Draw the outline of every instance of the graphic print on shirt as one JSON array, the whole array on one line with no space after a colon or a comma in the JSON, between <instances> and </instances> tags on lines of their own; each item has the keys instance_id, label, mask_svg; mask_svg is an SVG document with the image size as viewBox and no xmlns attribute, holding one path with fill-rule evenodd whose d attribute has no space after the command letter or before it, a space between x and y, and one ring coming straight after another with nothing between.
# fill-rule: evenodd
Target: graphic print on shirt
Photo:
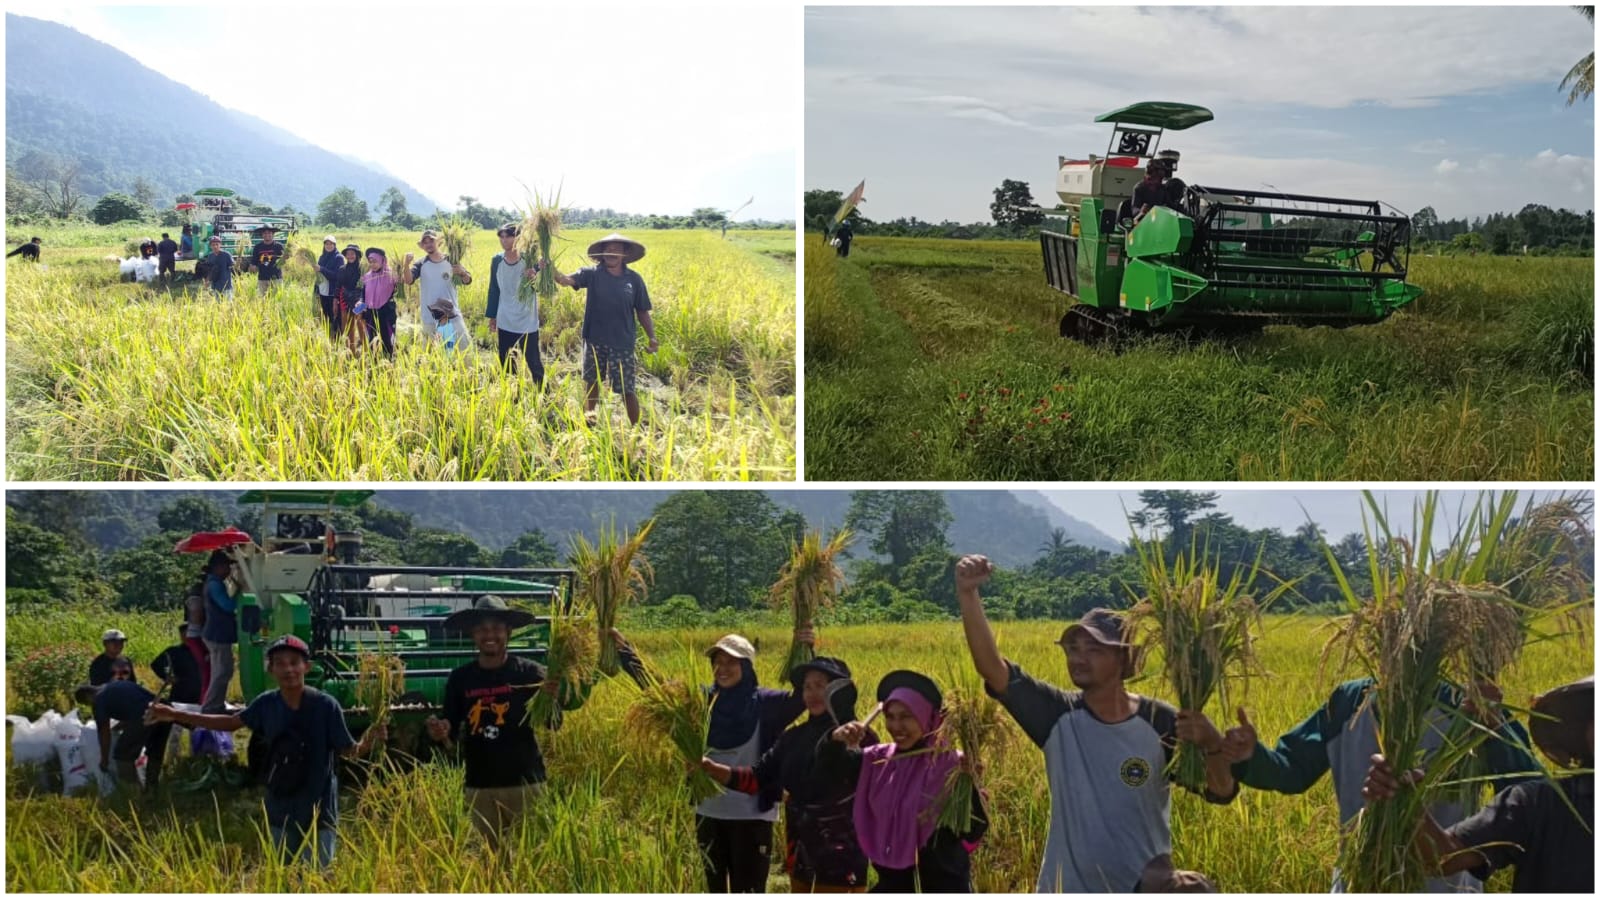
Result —
<instances>
[{"instance_id":1,"label":"graphic print on shirt","mask_svg":"<svg viewBox=\"0 0 1600 899\"><path fill-rule=\"evenodd\" d=\"M466 697L474 702L467 712L468 736L493 741L500 737L502 728L507 727L507 716L512 706L512 694L517 688L513 685L500 685L494 687L469 690Z\"/></svg>"},{"instance_id":2,"label":"graphic print on shirt","mask_svg":"<svg viewBox=\"0 0 1600 899\"><path fill-rule=\"evenodd\" d=\"M1123 761L1120 767L1120 777L1123 783L1132 788L1138 788L1147 782L1151 773L1151 764L1141 757L1129 757Z\"/></svg>"}]
</instances>

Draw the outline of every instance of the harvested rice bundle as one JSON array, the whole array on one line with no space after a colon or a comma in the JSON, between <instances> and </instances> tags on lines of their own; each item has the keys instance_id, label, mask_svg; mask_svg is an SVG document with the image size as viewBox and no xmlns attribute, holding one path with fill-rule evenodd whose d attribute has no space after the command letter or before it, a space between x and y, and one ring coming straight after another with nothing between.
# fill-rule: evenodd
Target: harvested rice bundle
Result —
<instances>
[{"instance_id":1,"label":"harvested rice bundle","mask_svg":"<svg viewBox=\"0 0 1600 899\"><path fill-rule=\"evenodd\" d=\"M518 251L522 256L536 260L554 259L551 248L554 240L560 233L562 218L562 209L560 203L560 191L559 187L548 201L536 190L532 192L533 198L523 220L517 244ZM545 300L555 297L557 289L553 266L543 266L535 281L524 280L519 288L520 295L525 299L534 294Z\"/></svg>"},{"instance_id":2,"label":"harvested rice bundle","mask_svg":"<svg viewBox=\"0 0 1600 899\"><path fill-rule=\"evenodd\" d=\"M944 708L943 739L946 746L961 750L963 762L949 773L941 793L937 823L960 835L970 832L972 825L974 790L981 787L980 774L991 750L1001 745L1004 715L998 702L991 698L970 674L952 674L958 685L945 697Z\"/></svg>"},{"instance_id":3,"label":"harvested rice bundle","mask_svg":"<svg viewBox=\"0 0 1600 899\"><path fill-rule=\"evenodd\" d=\"M393 299L399 300L406 298L406 286L404 282L405 254L402 250L391 249L387 251L386 264L393 279L395 291Z\"/></svg>"},{"instance_id":4,"label":"harvested rice bundle","mask_svg":"<svg viewBox=\"0 0 1600 899\"><path fill-rule=\"evenodd\" d=\"M592 605L580 599L564 610L559 593L552 597L550 612L550 634L546 660L547 679L558 682L558 695L553 695L541 689L527 706L529 719L541 725L551 726L559 716L560 696L573 694L594 680L598 667L597 657L598 647Z\"/></svg>"},{"instance_id":5,"label":"harvested rice bundle","mask_svg":"<svg viewBox=\"0 0 1600 899\"><path fill-rule=\"evenodd\" d=\"M648 731L664 739L684 762L692 764L687 784L694 805L720 793L723 789L697 766L707 750L707 737L710 721L711 706L701 688L681 680L663 680L648 676L639 698L626 714L625 723L630 730Z\"/></svg>"},{"instance_id":6,"label":"harvested rice bundle","mask_svg":"<svg viewBox=\"0 0 1600 899\"><path fill-rule=\"evenodd\" d=\"M614 523L601 528L596 543L591 544L582 534L575 537L570 561L580 583L578 599L593 607L597 635L608 635L615 626L619 609L625 604L643 598L654 573L642 552L642 546L653 525L652 518L625 540L620 537ZM615 643L609 639L599 639L598 665L602 673L611 676L618 672L620 662Z\"/></svg>"},{"instance_id":7,"label":"harvested rice bundle","mask_svg":"<svg viewBox=\"0 0 1600 899\"><path fill-rule=\"evenodd\" d=\"M1356 660L1377 683L1367 698L1379 723L1379 749L1397 772L1424 767L1423 779L1390 801L1370 806L1359 814L1341 847L1339 866L1349 892L1419 892L1430 870L1413 848L1413 836L1426 809L1445 790L1455 788L1464 764L1490 732L1455 709L1444 709L1453 719L1440 747L1424 761L1422 742L1434 727L1440 690L1454 681L1480 709L1486 701L1477 678L1487 671L1500 671L1514 659L1525 641L1520 615L1506 590L1499 585L1465 582L1456 578L1485 576L1487 554L1474 549L1480 531L1471 524L1458 530L1449 546L1437 554L1430 542L1439 496L1431 492L1419 506L1413 522L1413 539L1395 536L1370 493L1366 498L1378 528L1377 539L1368 527L1368 566L1374 595L1369 599L1356 595L1329 548L1323 547L1350 613L1340 620L1337 632L1324 651L1325 660L1338 651L1345 662Z\"/></svg>"},{"instance_id":8,"label":"harvested rice bundle","mask_svg":"<svg viewBox=\"0 0 1600 899\"><path fill-rule=\"evenodd\" d=\"M769 600L777 609L788 605L792 611L795 630L812 628L818 611L834 604L844 583L844 576L836 560L846 550L854 535L847 529L840 529L824 546L820 531L808 531L800 542L791 546L791 556L769 593ZM779 681L787 681L793 668L816 657L813 645L792 640L788 654L778 674Z\"/></svg>"},{"instance_id":9,"label":"harvested rice bundle","mask_svg":"<svg viewBox=\"0 0 1600 899\"><path fill-rule=\"evenodd\" d=\"M358 705L366 708L368 712L368 726L374 728L385 726L390 719L393 705L398 698L405 693L405 663L399 656L380 647L377 651L365 652L358 657L357 668L358 677L354 692L354 696ZM379 753L384 752L380 744Z\"/></svg>"},{"instance_id":10,"label":"harvested rice bundle","mask_svg":"<svg viewBox=\"0 0 1600 899\"><path fill-rule=\"evenodd\" d=\"M1194 547L1168 563L1161 544L1134 539L1144 574L1146 597L1133 606L1130 617L1145 632L1144 651L1160 650L1165 674L1182 710L1202 711L1213 695L1219 695L1224 708L1228 707L1228 679L1241 679L1259 671L1252 630L1260 624L1260 612L1290 587L1283 583L1268 593L1259 604L1246 591L1261 574L1258 557L1246 574L1242 566L1235 566L1224 581L1219 560L1212 562L1205 551ZM1203 789L1207 778L1204 752L1196 745L1181 740L1167 771L1180 783L1197 792Z\"/></svg>"},{"instance_id":11,"label":"harvested rice bundle","mask_svg":"<svg viewBox=\"0 0 1600 899\"><path fill-rule=\"evenodd\" d=\"M470 251L475 224L457 216L453 216L440 227L441 239L444 245L444 252L452 264L465 266ZM462 284L460 277L452 274L452 283L458 285Z\"/></svg>"}]
</instances>

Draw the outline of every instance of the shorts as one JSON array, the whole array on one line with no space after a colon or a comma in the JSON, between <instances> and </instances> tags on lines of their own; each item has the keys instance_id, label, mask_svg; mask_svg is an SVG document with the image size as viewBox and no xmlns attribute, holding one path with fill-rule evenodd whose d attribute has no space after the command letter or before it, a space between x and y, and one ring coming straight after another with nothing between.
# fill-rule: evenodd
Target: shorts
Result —
<instances>
[{"instance_id":1,"label":"shorts","mask_svg":"<svg viewBox=\"0 0 1600 899\"><path fill-rule=\"evenodd\" d=\"M583 378L586 384L595 384L603 371L606 382L615 393L622 395L635 394L636 357L633 347L621 348L604 346L585 342L583 358Z\"/></svg>"}]
</instances>

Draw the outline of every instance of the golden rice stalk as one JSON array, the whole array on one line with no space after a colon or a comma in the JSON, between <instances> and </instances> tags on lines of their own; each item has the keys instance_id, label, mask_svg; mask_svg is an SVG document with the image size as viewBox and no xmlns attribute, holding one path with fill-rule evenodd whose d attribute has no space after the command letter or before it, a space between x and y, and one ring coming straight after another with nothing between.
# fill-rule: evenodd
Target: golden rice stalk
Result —
<instances>
[{"instance_id":1,"label":"golden rice stalk","mask_svg":"<svg viewBox=\"0 0 1600 899\"><path fill-rule=\"evenodd\" d=\"M1357 595L1328 547L1323 548L1349 610L1323 652L1325 661L1338 651L1344 661L1357 661L1376 682L1368 697L1379 726L1379 749L1397 772L1424 767L1424 779L1389 801L1370 806L1358 816L1341 848L1339 865L1350 892L1417 892L1430 872L1412 844L1424 810L1446 790L1457 790L1460 770L1489 733L1440 700L1456 686L1480 708L1486 700L1478 680L1488 672L1498 672L1515 659L1525 641L1523 619L1505 587L1480 580L1492 571L1492 548L1481 544L1484 502L1441 552L1431 545L1439 495L1430 492L1416 509L1411 536L1396 536L1372 495L1365 497L1378 531L1366 525L1367 561L1373 592L1370 598ZM1423 761L1422 739L1436 727L1434 715L1442 711L1453 718L1442 745ZM1488 533L1504 533L1496 525Z\"/></svg>"},{"instance_id":2,"label":"golden rice stalk","mask_svg":"<svg viewBox=\"0 0 1600 899\"><path fill-rule=\"evenodd\" d=\"M1142 645L1147 655L1159 650L1166 676L1181 709L1202 712L1213 695L1220 694L1224 709L1228 706L1227 687L1229 679L1240 680L1261 670L1254 651L1254 628L1259 627L1261 609L1281 596L1289 585L1281 583L1258 604L1247 591L1261 574L1259 560L1247 570L1235 565L1225 579L1220 559L1212 561L1204 550L1194 546L1168 562L1163 544L1134 539L1144 577L1146 596L1135 604L1129 616L1145 636ZM1180 783L1199 792L1206 781L1204 753L1196 745L1181 741L1167 770Z\"/></svg>"},{"instance_id":3,"label":"golden rice stalk","mask_svg":"<svg viewBox=\"0 0 1600 899\"><path fill-rule=\"evenodd\" d=\"M445 254L451 263L465 266L470 251L475 224L458 216L453 216L439 228ZM452 282L458 285L462 283L459 276L452 275Z\"/></svg>"},{"instance_id":4,"label":"golden rice stalk","mask_svg":"<svg viewBox=\"0 0 1600 899\"><path fill-rule=\"evenodd\" d=\"M540 689L527 707L529 718L540 725L551 726L559 716L560 696L573 694L594 681L598 670L598 639L594 624L592 605L580 600L574 602L570 608L563 609L558 592L552 599L550 610L550 634L546 660L547 679L556 681L559 686L557 696Z\"/></svg>"},{"instance_id":5,"label":"golden rice stalk","mask_svg":"<svg viewBox=\"0 0 1600 899\"><path fill-rule=\"evenodd\" d=\"M560 200L560 186L548 199L537 190L531 191L532 196L523 218L517 244L519 255L536 261L553 260L552 243L560 234L563 211ZM524 280L519 287L519 295L525 299L532 294L547 300L555 296L557 289L553 266L543 266L535 282Z\"/></svg>"},{"instance_id":6,"label":"golden rice stalk","mask_svg":"<svg viewBox=\"0 0 1600 899\"><path fill-rule=\"evenodd\" d=\"M385 726L390 719L394 702L406 692L405 679L405 665L403 659L391 652L385 651L381 646L377 651L363 652L357 659L357 669L358 677L354 692L357 705L366 707L368 714L368 726L374 728Z\"/></svg>"},{"instance_id":7,"label":"golden rice stalk","mask_svg":"<svg viewBox=\"0 0 1600 899\"><path fill-rule=\"evenodd\" d=\"M959 835L968 833L972 827L974 790L981 786L979 775L991 750L1002 744L1004 714L999 704L987 694L974 678L957 675L961 682L948 693L944 705L943 741L946 751L958 748L962 755L961 763L947 777L941 793L937 824Z\"/></svg>"},{"instance_id":8,"label":"golden rice stalk","mask_svg":"<svg viewBox=\"0 0 1600 899\"><path fill-rule=\"evenodd\" d=\"M836 602L846 580L837 562L855 536L847 529L841 529L824 545L820 531L808 531L799 543L791 544L791 555L769 592L769 602L776 608L791 607L794 629L812 628L819 610ZM793 668L815 657L814 646L792 640L789 651L778 674L780 681L787 681Z\"/></svg>"},{"instance_id":9,"label":"golden rice stalk","mask_svg":"<svg viewBox=\"0 0 1600 899\"><path fill-rule=\"evenodd\" d=\"M592 543L581 533L574 538L570 562L578 577L580 600L593 607L597 635L608 635L615 626L619 609L626 604L643 598L653 577L653 570L641 551L654 522L652 518L624 540L619 534L614 523L601 527L596 543ZM620 662L614 642L608 638L599 640L598 664L602 673L611 676L618 672Z\"/></svg>"},{"instance_id":10,"label":"golden rice stalk","mask_svg":"<svg viewBox=\"0 0 1600 899\"><path fill-rule=\"evenodd\" d=\"M682 680L663 680L649 676L637 700L626 713L624 721L627 730L652 733L672 747L683 761L696 764L706 755L711 705L702 689ZM695 766L687 779L691 802L697 804L721 792L723 788Z\"/></svg>"},{"instance_id":11,"label":"golden rice stalk","mask_svg":"<svg viewBox=\"0 0 1600 899\"><path fill-rule=\"evenodd\" d=\"M405 263L404 259L405 253L394 249L388 249L387 254L386 264L394 281L395 289L394 300L399 300L405 298L406 292L406 286L403 279Z\"/></svg>"}]
</instances>

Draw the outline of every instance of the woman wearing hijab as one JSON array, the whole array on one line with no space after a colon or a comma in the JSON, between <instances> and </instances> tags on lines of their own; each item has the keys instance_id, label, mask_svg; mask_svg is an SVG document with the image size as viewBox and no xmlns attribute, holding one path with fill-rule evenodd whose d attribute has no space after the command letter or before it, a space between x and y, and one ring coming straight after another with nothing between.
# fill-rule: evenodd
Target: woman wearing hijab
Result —
<instances>
[{"instance_id":1,"label":"woman wearing hijab","mask_svg":"<svg viewBox=\"0 0 1600 899\"><path fill-rule=\"evenodd\" d=\"M381 338L385 353L391 360L394 355L394 347L396 320L396 307L392 301L396 291L396 280L387 262L386 252L381 247L369 247L365 254L368 264L368 271L361 276L362 299L352 310L366 321L368 335L375 334Z\"/></svg>"},{"instance_id":2,"label":"woman wearing hijab","mask_svg":"<svg viewBox=\"0 0 1600 899\"><path fill-rule=\"evenodd\" d=\"M730 633L708 650L714 681L709 696L711 707L706 760L733 768L755 766L806 706L800 692L760 688L752 662L755 652L752 643L740 635ZM730 791L707 799L696 808L697 837L707 877L707 892L764 892L770 863L772 832L782 787L776 781L751 794Z\"/></svg>"},{"instance_id":3,"label":"woman wearing hijab","mask_svg":"<svg viewBox=\"0 0 1600 899\"><path fill-rule=\"evenodd\" d=\"M704 758L702 767L715 781L744 794L756 794L775 785L787 795L784 806L786 843L785 869L790 873L791 892L865 892L868 862L856 839L852 814L853 785L836 776L831 777L817 765L819 747L827 743L833 728L855 719L856 688L847 665L839 659L819 657L794 667L790 676L794 690L802 696L809 718L784 732L753 766L732 767ZM863 737L864 744L876 743L876 737L868 731Z\"/></svg>"},{"instance_id":4,"label":"woman wearing hijab","mask_svg":"<svg viewBox=\"0 0 1600 899\"><path fill-rule=\"evenodd\" d=\"M362 275L361 248L353 242L344 248L342 255L344 262L333 283L334 309L333 327L337 334L344 335L353 352L359 352L366 347L364 318L353 311L364 297L360 281Z\"/></svg>"},{"instance_id":5,"label":"woman wearing hijab","mask_svg":"<svg viewBox=\"0 0 1600 899\"><path fill-rule=\"evenodd\" d=\"M972 892L970 854L989 827L981 795L974 786L972 828L961 835L937 825L940 797L950 773L962 763L961 752L945 746L938 736L943 722L941 693L931 678L903 669L886 675L876 691L892 742L865 746L867 730L862 722L851 722L836 728L822 758L855 787L853 818L858 842L879 876L873 892Z\"/></svg>"}]
</instances>

